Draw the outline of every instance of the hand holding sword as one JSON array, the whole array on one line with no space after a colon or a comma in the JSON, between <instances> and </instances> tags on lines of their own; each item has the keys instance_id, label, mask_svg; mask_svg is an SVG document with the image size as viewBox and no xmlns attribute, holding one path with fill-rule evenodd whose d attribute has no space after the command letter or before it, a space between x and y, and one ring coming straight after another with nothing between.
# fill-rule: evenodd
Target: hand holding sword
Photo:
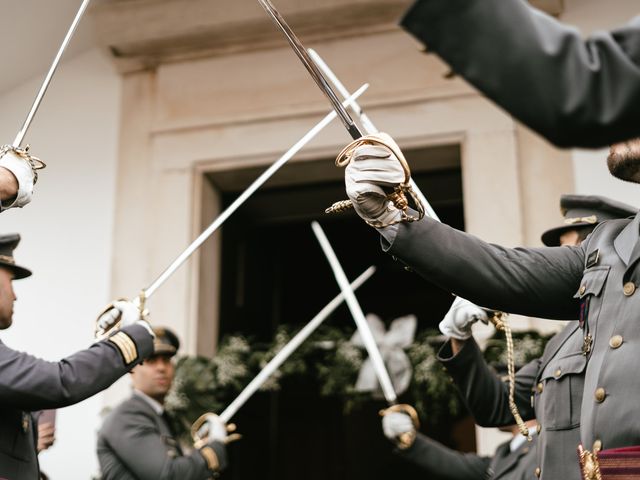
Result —
<instances>
[{"instance_id":1,"label":"hand holding sword","mask_svg":"<svg viewBox=\"0 0 640 480\"><path fill-rule=\"evenodd\" d=\"M368 224L377 228L382 228L402 222L420 219L424 216L423 200L435 220L439 220L415 184L410 178L410 173L401 152L395 143L390 143L388 138L377 133L368 118L363 119L363 123L369 127L372 143L362 142L362 134L344 108L341 109L336 96L312 57L269 0L258 0L275 24L283 31L292 48L323 92L327 95L354 140L341 153L335 162L340 166L351 165L353 159L363 161L358 166L346 171L346 183L350 201L338 202L327 210L329 212L345 210L353 206L357 212ZM510 407L522 434L531 439L528 429L522 420L515 404L514 395L515 376L513 362L513 346L510 327L504 314L498 312L491 320L498 329L505 331L510 359L509 364L510 393L509 398ZM407 213L408 203L403 193L409 192L416 202L417 218ZM404 175L403 184L399 182L400 177L388 161L392 156L401 163ZM367 150L370 145L386 148L388 153L385 157L380 150L371 155ZM339 82L335 75L330 75L339 89L346 90ZM362 110L357 106L353 109L362 116ZM377 166L365 164L366 160L373 160L367 163L379 163ZM325 72L331 73L325 64ZM376 167L380 170L374 174Z\"/></svg>"},{"instance_id":2,"label":"hand holding sword","mask_svg":"<svg viewBox=\"0 0 640 480\"><path fill-rule=\"evenodd\" d=\"M33 120L63 55L75 31L91 0L83 0L81 5L64 39L36 96L29 112L22 126L12 144L0 147L0 203L1 201L0 211L15 207L22 207L30 202L33 194L33 188L38 179L38 170L44 169L46 165L42 160L30 154L28 145L22 146L25 135Z\"/></svg>"},{"instance_id":3,"label":"hand holding sword","mask_svg":"<svg viewBox=\"0 0 640 480\"><path fill-rule=\"evenodd\" d=\"M404 172L404 181L399 183L389 191L384 190L386 199L397 209L401 212L401 221L412 221L420 219L424 216L424 208L419 198L414 192L410 182L410 171L407 163L402 153L390 136L383 134L375 134L364 136L345 108L340 102L325 77L291 28L269 0L258 0L275 24L284 34L287 40L296 54L321 90L327 97L354 141L345 148L338 157L336 163L342 166L348 164L353 153L359 148L369 146L376 146L389 152L384 158L400 163ZM327 210L331 212L337 212L345 210L351 206L351 201L347 200L336 203ZM409 203L406 195L411 197L417 212L417 216L408 212Z\"/></svg>"},{"instance_id":4,"label":"hand holding sword","mask_svg":"<svg viewBox=\"0 0 640 480\"><path fill-rule=\"evenodd\" d=\"M267 169L218 216L147 288L143 289L133 302L144 316L146 300L152 296L158 288L166 282L180 266L186 262L211 235L216 232L233 213L254 193L283 166L290 160L308 143L336 118L337 113L333 110L323 118L286 152ZM103 338L119 328L121 324L119 316L115 315L109 318L101 316L96 322L95 335L98 339ZM367 90L369 84L365 84L345 100L343 104L348 105L354 101Z\"/></svg>"}]
</instances>

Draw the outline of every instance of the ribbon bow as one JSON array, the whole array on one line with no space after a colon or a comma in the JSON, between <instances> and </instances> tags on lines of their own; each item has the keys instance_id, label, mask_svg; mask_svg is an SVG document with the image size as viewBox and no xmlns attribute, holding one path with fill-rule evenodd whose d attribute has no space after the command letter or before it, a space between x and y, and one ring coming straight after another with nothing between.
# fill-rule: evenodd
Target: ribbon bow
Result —
<instances>
[{"instance_id":1,"label":"ribbon bow","mask_svg":"<svg viewBox=\"0 0 640 480\"><path fill-rule=\"evenodd\" d=\"M409 386L412 376L412 369L410 361L404 349L412 344L417 326L417 318L413 315L403 316L392 321L388 332L382 320L376 314L367 314L366 319L368 323L386 366L396 393L399 395L406 391ZM372 392L374 397L383 398L383 396L371 359L367 358L361 367L355 387L356 391L367 392ZM357 330L349 341L354 345L363 349L364 347L360 334Z\"/></svg>"}]
</instances>

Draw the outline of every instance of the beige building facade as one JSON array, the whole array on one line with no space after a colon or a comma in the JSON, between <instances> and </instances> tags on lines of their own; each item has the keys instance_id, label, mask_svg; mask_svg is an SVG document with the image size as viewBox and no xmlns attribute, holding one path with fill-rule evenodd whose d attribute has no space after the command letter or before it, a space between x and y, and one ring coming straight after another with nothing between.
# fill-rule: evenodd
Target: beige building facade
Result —
<instances>
[{"instance_id":1,"label":"beige building facade","mask_svg":"<svg viewBox=\"0 0 640 480\"><path fill-rule=\"evenodd\" d=\"M33 204L19 212L7 212L4 227L23 232L26 241L18 255L43 278L25 281L20 297L40 301L17 307L18 321L10 333L11 344L54 360L90 342L91 318L109 298L135 295L150 284L223 209L229 197L241 190L329 112L329 104L256 2L240 0L111 0L95 4L87 19L96 41L90 51L65 61L46 101L29 138L36 154L53 161L43 175ZM554 148L485 100L433 55L423 53L415 41L395 25L410 0L281 0L275 2L306 45L316 50L352 92L365 82L371 85L359 102L379 128L391 134L407 152L420 152L411 162L414 171L426 177L445 168L459 171L464 228L484 239L506 245L540 245L539 233L559 222L558 199L562 192L598 193L635 204L636 190L607 178L601 152L563 151ZM174 327L183 339L184 353L213 355L219 335L224 228L210 239L148 302L154 323ZM128 392L128 383L125 379L97 399L63 411L59 417L59 444L43 456L43 466L55 478L87 478L96 471L95 458L80 464L70 477L66 466L90 453L101 407L117 404ZM343 174L331 160L350 138L336 120L268 182L268 187L300 186L339 182ZM596 0L541 0L536 4L587 32L620 24L638 12L634 0L601 3ZM14 135L14 125L39 82L39 75L20 87L2 92L6 118L0 125L6 135ZM78 311L53 324L39 324L66 293L82 292ZM498 438L478 429L478 450L487 453L494 449ZM58 229L66 236L54 236L57 255L47 255L40 240ZM520 328L551 328L548 322L518 318L513 321ZM79 257L72 268L60 269L57 259ZM100 168L87 168L87 152L95 151ZM41 339L33 339L34 328L44 329ZM74 332L51 343L61 331ZM71 149L70 137L84 147Z\"/></svg>"}]
</instances>

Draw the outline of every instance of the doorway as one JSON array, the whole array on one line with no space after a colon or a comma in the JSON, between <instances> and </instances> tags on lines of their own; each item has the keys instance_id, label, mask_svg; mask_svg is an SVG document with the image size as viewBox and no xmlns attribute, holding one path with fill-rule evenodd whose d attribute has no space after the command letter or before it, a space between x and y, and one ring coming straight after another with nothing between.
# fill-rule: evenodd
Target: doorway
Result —
<instances>
[{"instance_id":1,"label":"doorway","mask_svg":"<svg viewBox=\"0 0 640 480\"><path fill-rule=\"evenodd\" d=\"M220 335L241 334L267 343L282 324L300 329L339 293L333 274L311 230L310 222L316 220L322 225L348 277L352 280L372 264L378 267L375 275L358 290L357 295L365 313L375 313L387 323L400 316L414 314L418 319L418 330L435 329L451 304L452 296L412 273L407 272L401 263L381 251L378 233L359 219L353 211L331 216L323 213L326 207L345 197L342 170L335 167L330 158L288 164L253 196L226 222L222 232L219 323ZM424 474L393 455L391 446L382 434L378 412L385 402L372 401L346 415L340 398L321 397L311 378L291 385L285 384L279 392L257 393L235 418L245 438L230 448L231 468L224 477L238 480L265 478L270 480L317 479L372 480L393 477L412 479L424 478ZM404 151L412 166L412 176L442 220L455 228L464 229L460 152L458 144ZM222 207L226 208L263 169L247 169L211 174L208 178L222 195ZM444 420L441 428L432 428L429 435L464 451L475 451L475 435L472 422L467 419L453 427ZM344 304L326 321L335 326L353 327L353 320Z\"/></svg>"}]
</instances>

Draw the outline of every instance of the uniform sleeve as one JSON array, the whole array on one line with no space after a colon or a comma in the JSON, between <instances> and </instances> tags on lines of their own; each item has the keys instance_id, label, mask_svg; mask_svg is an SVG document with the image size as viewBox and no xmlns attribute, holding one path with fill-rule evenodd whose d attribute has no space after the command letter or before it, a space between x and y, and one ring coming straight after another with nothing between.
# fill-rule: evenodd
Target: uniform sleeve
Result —
<instances>
[{"instance_id":1,"label":"uniform sleeve","mask_svg":"<svg viewBox=\"0 0 640 480\"><path fill-rule=\"evenodd\" d=\"M580 285L585 257L583 247L507 248L487 243L469 234L454 229L429 218L420 221L400 224L393 230L381 229L383 249L406 264L426 279L446 290L481 306L506 312L544 318L567 320L578 318L578 301L573 298Z\"/></svg>"},{"instance_id":2,"label":"uniform sleeve","mask_svg":"<svg viewBox=\"0 0 640 480\"><path fill-rule=\"evenodd\" d=\"M65 407L79 402L105 389L145 358L153 352L153 338L143 326L134 325L123 329L108 339L94 344L89 348L57 362L51 362L40 359L26 353L15 351L0 342L0 405L25 410L36 410Z\"/></svg>"},{"instance_id":3,"label":"uniform sleeve","mask_svg":"<svg viewBox=\"0 0 640 480\"><path fill-rule=\"evenodd\" d=\"M567 147L601 147L640 135L640 49L640 17L634 18L628 25L611 32L598 32L584 41L577 29L564 25L553 18L531 7L523 0L417 0L401 21L402 26L447 62L460 75L519 120L557 145Z\"/></svg>"},{"instance_id":4,"label":"uniform sleeve","mask_svg":"<svg viewBox=\"0 0 640 480\"><path fill-rule=\"evenodd\" d=\"M214 473L210 467L209 458L199 450L195 450L190 456L171 456L167 454L166 444L153 419L144 413L137 411L116 411L117 417L111 418L110 422L106 422L100 434L99 447L99 456L105 480L120 479L112 473L124 466L130 473L132 477L138 480L203 480L211 477ZM217 471L226 468L226 453L225 446L217 441L208 447L215 451L216 460L219 464ZM108 462L109 458L114 459L105 453L100 454L100 448L109 450L118 461Z\"/></svg>"},{"instance_id":5,"label":"uniform sleeve","mask_svg":"<svg viewBox=\"0 0 640 480\"><path fill-rule=\"evenodd\" d=\"M508 384L502 381L486 363L475 340L471 339L465 342L464 346L455 356L452 354L450 341L445 344L438 354L438 358L451 376L460 392L467 407L473 416L477 424L483 427L494 427L511 425L515 422L509 406L508 398L509 388ZM524 421L535 418L535 413L531 401L531 396L541 360L537 359L524 366L516 372L515 393L515 402Z\"/></svg>"},{"instance_id":6,"label":"uniform sleeve","mask_svg":"<svg viewBox=\"0 0 640 480\"><path fill-rule=\"evenodd\" d=\"M481 457L474 454L463 453L446 447L422 434L418 433L413 445L405 450L395 450L398 455L418 467L431 478L431 475L443 480L457 480L480 479L485 478L491 460L487 457Z\"/></svg>"}]
</instances>

